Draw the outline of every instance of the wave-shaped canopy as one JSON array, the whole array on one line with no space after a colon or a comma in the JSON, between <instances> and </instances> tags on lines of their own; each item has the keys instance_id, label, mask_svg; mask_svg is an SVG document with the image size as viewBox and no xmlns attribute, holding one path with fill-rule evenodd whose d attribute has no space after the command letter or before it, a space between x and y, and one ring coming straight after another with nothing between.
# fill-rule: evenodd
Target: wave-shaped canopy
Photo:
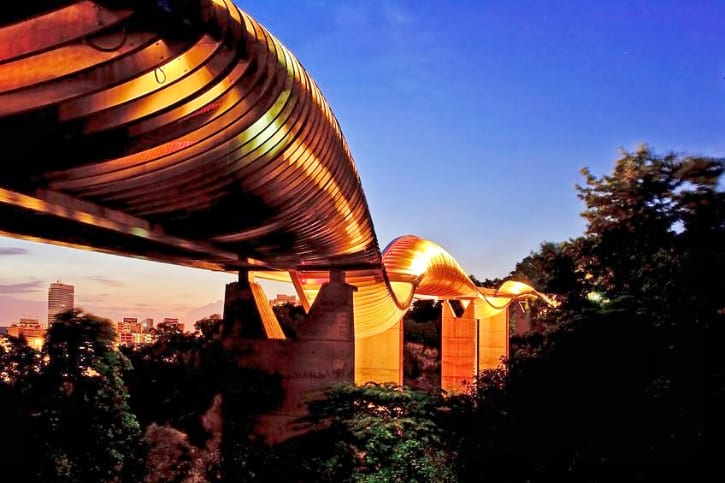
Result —
<instances>
[{"instance_id":1,"label":"wave-shaped canopy","mask_svg":"<svg viewBox=\"0 0 725 483\"><path fill-rule=\"evenodd\" d=\"M475 287L455 260L435 243L408 235L397 239L381 254L357 169L335 117L317 86L293 55L264 28L228 0L50 0L10 6L0 13L0 136L4 149L4 162L0 172L0 234L216 270L265 270L260 276L290 280L313 298L330 269L346 270L348 283L356 285L356 333L359 338L381 332L396 322L415 295L468 299L488 297ZM509 283L491 300L491 310L502 310L497 304L532 289Z\"/></svg>"}]
</instances>

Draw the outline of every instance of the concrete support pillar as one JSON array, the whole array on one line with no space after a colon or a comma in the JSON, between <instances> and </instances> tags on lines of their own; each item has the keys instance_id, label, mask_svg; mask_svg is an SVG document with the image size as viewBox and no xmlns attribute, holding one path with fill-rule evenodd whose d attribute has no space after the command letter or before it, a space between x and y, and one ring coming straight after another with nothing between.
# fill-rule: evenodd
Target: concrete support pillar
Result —
<instances>
[{"instance_id":1,"label":"concrete support pillar","mask_svg":"<svg viewBox=\"0 0 725 483\"><path fill-rule=\"evenodd\" d=\"M493 316L484 318L479 321L478 343L478 351L479 357L478 370L498 368L503 366L502 359L508 358L509 352L509 310L504 310Z\"/></svg>"},{"instance_id":2,"label":"concrete support pillar","mask_svg":"<svg viewBox=\"0 0 725 483\"><path fill-rule=\"evenodd\" d=\"M225 295L222 334L226 349L231 349L234 342L238 339L284 339L285 335L275 315L261 286L250 279L249 273L241 271L237 282L227 284Z\"/></svg>"},{"instance_id":3,"label":"concrete support pillar","mask_svg":"<svg viewBox=\"0 0 725 483\"><path fill-rule=\"evenodd\" d=\"M502 367L502 360L509 357L509 321L508 308L493 315L480 316L491 312L489 308L484 306L485 302L474 300L469 303L461 317L456 317L447 301L443 301L441 355L441 387L448 392L462 392L465 387L464 382L472 382L476 374L482 370Z\"/></svg>"},{"instance_id":4,"label":"concrete support pillar","mask_svg":"<svg viewBox=\"0 0 725 483\"><path fill-rule=\"evenodd\" d=\"M355 384L363 384L370 381L380 383L391 382L403 385L403 350L404 346L403 333L403 321L399 320L394 326L379 334L361 339L357 339L355 345Z\"/></svg>"},{"instance_id":5,"label":"concrete support pillar","mask_svg":"<svg viewBox=\"0 0 725 483\"><path fill-rule=\"evenodd\" d=\"M227 349L231 349L234 343L239 339L262 339L266 337L262 320L253 294L248 272L240 270L238 281L227 284L225 292L223 321L222 328L222 339Z\"/></svg>"},{"instance_id":6,"label":"concrete support pillar","mask_svg":"<svg viewBox=\"0 0 725 483\"><path fill-rule=\"evenodd\" d=\"M478 320L474 315L474 302L470 303L461 317L456 317L448 300L443 300L442 305L441 346L441 388L450 393L461 393L465 386L464 382L471 383L478 370Z\"/></svg>"},{"instance_id":7,"label":"concrete support pillar","mask_svg":"<svg viewBox=\"0 0 725 483\"><path fill-rule=\"evenodd\" d=\"M345 283L344 272L332 272L328 283L322 286L304 322L299 328L296 339L267 339L238 337L232 345L235 363L243 367L251 367L280 375L283 393L283 401L278 407L256 417L257 424L255 432L270 443L280 442L306 430L293 424L295 420L306 414L308 402L322 397L327 386L334 382L353 382L355 354L353 294L357 287ZM244 334L251 333L245 330L246 321L242 321L240 333ZM233 294L246 293L236 287Z\"/></svg>"}]
</instances>

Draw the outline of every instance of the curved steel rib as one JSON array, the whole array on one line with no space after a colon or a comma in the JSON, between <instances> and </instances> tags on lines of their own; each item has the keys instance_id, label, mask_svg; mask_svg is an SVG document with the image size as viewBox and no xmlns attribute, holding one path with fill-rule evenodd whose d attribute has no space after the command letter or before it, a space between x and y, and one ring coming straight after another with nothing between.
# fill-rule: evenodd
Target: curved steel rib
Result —
<instances>
[{"instance_id":1,"label":"curved steel rib","mask_svg":"<svg viewBox=\"0 0 725 483\"><path fill-rule=\"evenodd\" d=\"M53 10L40 10L43 4L0 15L0 134L5 150L0 193L0 233L78 247L217 270L252 269L259 266L286 271L262 276L289 279L286 270L299 274L301 287L313 298L328 269L346 270L348 282L356 285L356 335L363 338L385 330L398 321L416 294L459 299L485 298L453 258L435 243L410 236L398 238L381 254L359 175L337 121L317 86L295 58L279 41L229 0L57 1ZM506 284L494 296L491 311L503 309L496 304L534 292L530 287Z\"/></svg>"},{"instance_id":2,"label":"curved steel rib","mask_svg":"<svg viewBox=\"0 0 725 483\"><path fill-rule=\"evenodd\" d=\"M355 338L365 338L384 332L399 322L415 297L431 297L469 301L478 299L483 302L475 315L479 318L491 317L503 311L515 300L530 297L539 297L549 301L547 297L524 283L511 280L505 282L497 289L478 288L450 254L436 243L411 235L396 238L383 252L383 269L350 271L346 275L347 282L359 288L354 296ZM328 280L327 272L302 272L299 278L307 299L313 302L321 286ZM256 277L279 281L291 281L289 276L282 272L255 272Z\"/></svg>"}]
</instances>

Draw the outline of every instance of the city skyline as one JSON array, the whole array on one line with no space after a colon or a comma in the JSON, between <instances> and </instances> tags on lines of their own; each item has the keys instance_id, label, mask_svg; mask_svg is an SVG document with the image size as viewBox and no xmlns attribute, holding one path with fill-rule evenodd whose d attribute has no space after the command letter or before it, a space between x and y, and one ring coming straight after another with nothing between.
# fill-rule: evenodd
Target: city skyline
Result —
<instances>
[{"instance_id":1,"label":"city skyline","mask_svg":"<svg viewBox=\"0 0 725 483\"><path fill-rule=\"evenodd\" d=\"M40 301L33 301L26 307L32 307L30 311L22 312L13 311L12 314L20 314L13 318L0 319L0 327L15 324L24 319L38 321L44 328L51 324L53 315L69 307L79 309L105 317L115 322L119 322L129 319L142 320L151 320L155 324L168 320L175 319L184 324L187 330L193 330L193 323L202 318L212 315L221 315L223 311L223 301L219 300L201 307L191 310L180 317L178 313L168 313L152 307L145 308L139 308L135 311L131 310L124 310L120 307L113 311L113 315L103 315L93 310L87 310L84 306L75 303L75 285L63 283L62 278L48 284L46 300ZM282 303L298 304L297 295L290 293L268 293L270 306ZM292 284L263 282L273 289L278 288L293 290ZM154 313L156 317L144 315L148 313ZM189 317L190 313L203 314ZM66 289L70 289L69 296ZM4 298L0 295L0 301ZM91 279L96 281L100 279Z\"/></svg>"},{"instance_id":2,"label":"city skyline","mask_svg":"<svg viewBox=\"0 0 725 483\"><path fill-rule=\"evenodd\" d=\"M647 142L658 152L671 150L721 157L725 152L725 64L723 40L714 33L724 10L715 3L651 2L542 6L527 1L510 8L462 2L453 7L441 2L300 3L291 5L271 2L241 6L288 46L317 81L338 118L360 172L381 248L397 236L411 232L437 241L457 258L464 269L480 278L502 277L543 241L561 241L581 234L584 226L574 184L584 182L577 170L587 165L597 175L608 174L621 146L632 151L638 143ZM218 313L225 286L234 276L0 237L0 323L16 322L18 309L29 315L41 303L48 283L60 277L77 287L77 306L103 317L178 317L182 320ZM371 36L382 40L373 44L366 40ZM277 290L268 287L267 295L273 297Z\"/></svg>"}]
</instances>

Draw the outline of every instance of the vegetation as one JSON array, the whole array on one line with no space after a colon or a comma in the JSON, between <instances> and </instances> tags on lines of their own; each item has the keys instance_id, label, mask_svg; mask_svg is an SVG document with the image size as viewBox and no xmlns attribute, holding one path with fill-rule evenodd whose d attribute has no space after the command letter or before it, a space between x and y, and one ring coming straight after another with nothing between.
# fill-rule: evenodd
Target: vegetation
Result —
<instances>
[{"instance_id":1,"label":"vegetation","mask_svg":"<svg viewBox=\"0 0 725 483\"><path fill-rule=\"evenodd\" d=\"M577 191L585 204L586 232L579 238L556 243L546 242L519 263L510 276L529 281L561 303L555 308L532 303L538 331L512 340L512 356L505 369L482 372L468 394L446 395L426 384L427 392L387 384L335 385L308 409L312 431L271 448L253 436L253 416L277 405L280 397L279 377L240 367L221 346L219 316L197 321L195 333L182 333L173 327L159 327L155 344L118 352L110 322L77 311L62 314L49 331L45 348L37 353L21 339L5 338L0 345L0 427L6 475L21 475L21 481L219 481L232 473L238 481L529 481L638 481L703 479L705 378L714 381L721 392L722 375L715 364L705 364L705 331L724 322L725 194L718 188L725 166L722 160L657 153L643 146L634 152L623 152L611 174L598 177L583 169L584 183ZM436 371L425 359L439 349L441 303L417 300L405 318L405 331L410 353L419 358L406 362L407 382ZM293 336L303 317L289 306L276 309L288 335ZM472 277L477 284L498 286L501 280L481 282Z\"/></svg>"},{"instance_id":2,"label":"vegetation","mask_svg":"<svg viewBox=\"0 0 725 483\"><path fill-rule=\"evenodd\" d=\"M297 337L297 332L301 323L304 321L305 316L305 312L302 306L287 303L283 304L274 306L273 310L287 338L291 338L293 339Z\"/></svg>"},{"instance_id":3,"label":"vegetation","mask_svg":"<svg viewBox=\"0 0 725 483\"><path fill-rule=\"evenodd\" d=\"M388 384L367 383L363 386L340 384L331 386L323 400L311 403L309 419L320 428L285 446L285 461L296 461L299 466L294 477L294 481L417 482L438 482L455 481L452 463L453 453L447 449L444 429L439 422L444 400L440 396Z\"/></svg>"},{"instance_id":4,"label":"vegetation","mask_svg":"<svg viewBox=\"0 0 725 483\"><path fill-rule=\"evenodd\" d=\"M557 295L562 304L557 310L540 311L546 331L520 341L506 372L482 373L470 399L462 399L459 426L464 480L476 478L474 468L482 462L499 481L568 479L597 481L620 480L649 481L666 478L696 479L704 449L704 377L708 373L704 358L704 329L723 319L722 278L715 276L725 268L725 241L724 194L716 186L724 168L721 160L671 155L658 156L644 146L633 153L624 152L611 175L596 178L584 169L586 185L577 189L586 204L587 231L581 238L558 244L546 243L516 266L513 275L530 279L541 289Z\"/></svg>"},{"instance_id":5,"label":"vegetation","mask_svg":"<svg viewBox=\"0 0 725 483\"><path fill-rule=\"evenodd\" d=\"M145 452L140 427L128 404L128 394L122 378L123 371L128 368L128 361L115 347L115 330L110 322L75 310L59 314L47 333L42 355L35 353L21 341L11 341L4 355L9 362L4 371L7 375L3 389L15 406L8 413L13 416L6 424L14 437L3 443L11 445L9 453L18 457L8 461L15 475L23 475L23 481L137 481L142 477Z\"/></svg>"},{"instance_id":6,"label":"vegetation","mask_svg":"<svg viewBox=\"0 0 725 483\"><path fill-rule=\"evenodd\" d=\"M131 405L151 441L151 456L148 469L161 481L182 481L186 478L194 478L198 481L217 481L221 478L222 464L227 464L226 470L238 474L255 474L264 461L264 449L252 433L254 423L253 416L279 403L281 392L279 378L252 368L239 367L223 348L219 339L221 319L218 315L196 321L194 333L181 333L175 326L159 327L155 344L123 349L135 367L125 375L131 396ZM172 459L164 448L171 449L176 455ZM240 476L239 481L253 481L252 477L244 479ZM221 453L227 454L226 462L221 460ZM231 448L223 444L234 444Z\"/></svg>"}]
</instances>

